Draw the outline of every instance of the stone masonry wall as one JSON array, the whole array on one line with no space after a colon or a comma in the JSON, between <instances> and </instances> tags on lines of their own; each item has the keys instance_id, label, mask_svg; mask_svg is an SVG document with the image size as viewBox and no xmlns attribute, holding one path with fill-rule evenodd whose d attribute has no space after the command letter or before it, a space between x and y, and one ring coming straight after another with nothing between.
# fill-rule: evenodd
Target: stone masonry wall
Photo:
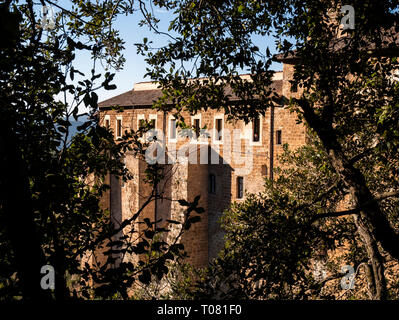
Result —
<instances>
[{"instance_id":1,"label":"stone masonry wall","mask_svg":"<svg viewBox=\"0 0 399 320\"><path fill-rule=\"evenodd\" d=\"M109 117L111 129L115 132L117 117L122 117L123 128L137 130L140 119L156 119L156 127L160 134L166 134L165 139L168 151L172 155L186 146L186 152L180 152L177 163L165 164L166 177L159 190L168 199L151 203L144 211L140 219L147 217L151 219L170 219L182 221L184 217L184 209L175 200L182 199L193 200L196 195L201 195L200 205L207 211L201 215L201 221L193 226L183 237L182 241L188 253L187 261L196 266L206 266L217 254L223 245L223 231L218 221L231 202L246 200L237 196L237 177L243 177L245 193L257 193L262 191L265 179L270 176L270 156L273 148L273 167L279 167L278 156L282 153L284 143L288 143L290 148L295 149L305 144L306 135L304 126L296 123L296 114L291 112L284 106L275 106L274 111L274 129L271 133L271 109L267 110L265 115L261 117L260 141L252 142L252 122L246 124L242 121L227 122L223 112L208 110L194 116L183 112L186 124L191 124L194 118L199 118L201 127L206 127L211 136L201 137L197 140L178 138L176 142L169 139L171 115L148 108L133 108L122 111L101 111L101 122ZM129 155L126 159L126 164L133 175L133 180L122 185L121 202L121 215L123 219L135 213L145 201L151 189L143 180L146 163ZM293 95L289 81L293 73L293 65L284 64L282 94L287 98ZM215 140L213 131L217 117L223 119L224 132L222 141ZM170 241L180 230L174 225L168 237ZM215 175L215 191L210 191L210 175ZM191 159L197 158L197 163L187 163L187 155L192 153L197 152L196 156L191 155ZM281 129L282 143L276 144L276 131ZM233 133L233 129L240 129L238 135ZM200 158L209 160L202 164ZM271 137L273 145L271 149Z\"/></svg>"}]
</instances>

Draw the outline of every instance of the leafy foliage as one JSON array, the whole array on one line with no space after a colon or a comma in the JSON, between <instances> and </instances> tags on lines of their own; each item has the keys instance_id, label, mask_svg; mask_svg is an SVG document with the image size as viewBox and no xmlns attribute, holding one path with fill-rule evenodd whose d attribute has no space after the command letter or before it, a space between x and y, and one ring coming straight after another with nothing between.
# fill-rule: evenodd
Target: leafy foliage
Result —
<instances>
[{"instance_id":1,"label":"leafy foliage","mask_svg":"<svg viewBox=\"0 0 399 320\"><path fill-rule=\"evenodd\" d=\"M154 221L145 220L146 227L139 232L136 227L138 218L145 206L160 197L153 191L143 206L118 226L111 223L109 213L101 204L102 197L109 188L109 175L125 181L133 178L122 160L128 152L142 159L149 144L140 142L139 138L148 128L144 127L135 132L126 132L119 141L114 141L113 133L100 125L97 89L113 90L116 86L112 82L114 74L107 72L103 75L97 73L96 62L105 62L109 68L120 69L124 61L121 51L123 43L112 24L117 15L133 13L134 2L117 2L101 1L96 3L73 1L71 11L54 4L60 11L56 14L54 28L44 31L42 23L45 17L39 18L40 5L28 0L27 2L7 1L0 4L1 32L9 35L1 45L0 99L1 103L0 118L2 122L0 138L2 172L0 182L0 278L0 298L51 299L63 300L70 298L128 298L137 280L147 284L152 276L162 279L169 271L168 266L183 254L184 248L179 242L181 235L196 218L190 216L191 211L201 212L197 198L193 203L183 202L182 206L188 206L185 220L178 223L182 225L181 231L171 244L164 240L169 229L157 227ZM40 289L40 268L47 263L53 265L56 271L55 290L50 292ZM90 75L86 76L74 66L75 55L80 51L87 51L91 54L93 65ZM146 169L146 182L155 189L164 175L162 168L155 164ZM70 137L71 119L87 118L74 136ZM89 109L88 115L79 111L82 104ZM45 1L40 4L45 5L53 2Z\"/></svg>"},{"instance_id":2,"label":"leafy foliage","mask_svg":"<svg viewBox=\"0 0 399 320\"><path fill-rule=\"evenodd\" d=\"M239 251L246 260L240 262L240 256L227 255L229 263L220 267L239 274L232 279L238 283L238 291L248 297L301 297L302 289L292 291L290 287L294 281L299 287L305 274L296 263L310 258L311 242L319 238L320 229L307 232L310 221L317 213L333 220L320 226L327 228L322 238L337 241L355 226L360 240L354 242L354 237L347 238L357 256L365 249L368 298L385 299L391 294L387 288L396 284L386 277L392 261L399 260L397 218L397 165L398 83L394 76L398 68L398 1L355 1L351 3L355 10L355 29L342 30L340 26L342 1L201 1L194 0L177 1L156 1L160 7L174 9L176 16L169 28L177 34L165 47L152 50L150 46L140 46L139 51L147 55L150 76L161 83L164 95L158 102L158 108L163 109L163 101L174 101L178 114L185 109L193 113L209 108L223 111L230 118L248 121L277 103L296 113L299 121L305 124L313 138L310 142L312 152L304 152L291 159L291 164L302 166L304 162L311 167L292 171L290 176L283 174L272 186L282 193L277 195L268 186L265 198L250 198L245 204L232 208L231 219L251 231L246 233L249 242L256 244L252 259L243 251ZM270 68L272 60L283 61L295 71L290 83L299 90L279 98L270 87L273 72ZM287 240L287 256L281 241L275 237L258 239L250 234L280 234L279 229L296 234L300 231L306 234L304 242L298 242L295 236ZM263 295L256 294L244 284L247 274L253 270L251 276L266 279ZM234 240L230 248L242 248L238 240L240 228L233 223L227 235ZM267 38L275 40L275 46L261 52L256 42ZM236 96L249 103L238 104L232 103L228 86ZM238 69L250 73L249 79L239 78ZM329 228L336 225L343 230L329 235ZM274 255L263 252L261 248L267 248L270 241ZM253 269L261 260L267 271ZM337 205L341 200L341 211L327 211ZM356 264L364 260L353 257L347 261ZM268 259L255 260L262 254L267 254ZM293 252L297 244L303 252ZM277 277L279 269L285 277ZM298 206L302 209L297 212L292 209ZM280 269L276 268L280 256ZM233 267L237 258L238 268ZM206 78L201 80L191 80L200 77ZM272 50L278 53L272 57Z\"/></svg>"}]
</instances>

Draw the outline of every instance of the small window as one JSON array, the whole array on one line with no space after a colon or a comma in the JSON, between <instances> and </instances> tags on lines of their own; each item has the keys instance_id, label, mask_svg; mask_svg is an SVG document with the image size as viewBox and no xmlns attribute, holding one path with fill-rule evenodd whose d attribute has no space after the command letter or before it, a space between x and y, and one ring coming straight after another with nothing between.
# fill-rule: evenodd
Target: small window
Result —
<instances>
[{"instance_id":1,"label":"small window","mask_svg":"<svg viewBox=\"0 0 399 320\"><path fill-rule=\"evenodd\" d=\"M267 176L267 166L266 165L262 165L261 167L261 171L263 176Z\"/></svg>"},{"instance_id":2,"label":"small window","mask_svg":"<svg viewBox=\"0 0 399 320\"><path fill-rule=\"evenodd\" d=\"M145 119L140 119L139 122L139 128L137 129L139 129L143 127L145 127L146 122Z\"/></svg>"},{"instance_id":3,"label":"small window","mask_svg":"<svg viewBox=\"0 0 399 320\"><path fill-rule=\"evenodd\" d=\"M146 123L146 121L144 117L142 117L138 118L138 120L137 131L141 130L140 129L145 127ZM141 137L143 137L143 133L141 131L138 135Z\"/></svg>"},{"instance_id":4,"label":"small window","mask_svg":"<svg viewBox=\"0 0 399 320\"><path fill-rule=\"evenodd\" d=\"M277 145L281 145L282 143L282 130L277 130L276 133L276 143Z\"/></svg>"},{"instance_id":5,"label":"small window","mask_svg":"<svg viewBox=\"0 0 399 320\"><path fill-rule=\"evenodd\" d=\"M149 124L150 130L153 129L157 129L157 114L150 114L149 117Z\"/></svg>"},{"instance_id":6,"label":"small window","mask_svg":"<svg viewBox=\"0 0 399 320\"><path fill-rule=\"evenodd\" d=\"M223 132L222 133L223 125L223 119L218 118L217 120L216 118L216 124L215 122L216 128L216 139L214 140L221 141L222 141L223 135L222 136Z\"/></svg>"},{"instance_id":7,"label":"small window","mask_svg":"<svg viewBox=\"0 0 399 320\"><path fill-rule=\"evenodd\" d=\"M105 127L105 128L109 129L110 127L110 119L108 118L106 118L104 123Z\"/></svg>"},{"instance_id":8,"label":"small window","mask_svg":"<svg viewBox=\"0 0 399 320\"><path fill-rule=\"evenodd\" d=\"M176 138L176 119L170 119L169 134L169 139L175 140Z\"/></svg>"},{"instance_id":9,"label":"small window","mask_svg":"<svg viewBox=\"0 0 399 320\"><path fill-rule=\"evenodd\" d=\"M122 136L122 120L123 119L119 118L117 120L117 128L116 132L117 134L117 138L123 137Z\"/></svg>"},{"instance_id":10,"label":"small window","mask_svg":"<svg viewBox=\"0 0 399 320\"><path fill-rule=\"evenodd\" d=\"M244 192L244 184L243 177L237 177L237 198L239 199L243 198Z\"/></svg>"},{"instance_id":11,"label":"small window","mask_svg":"<svg viewBox=\"0 0 399 320\"><path fill-rule=\"evenodd\" d=\"M195 134L195 138L193 139L198 140L200 133L200 119L194 119L193 125Z\"/></svg>"},{"instance_id":12,"label":"small window","mask_svg":"<svg viewBox=\"0 0 399 320\"><path fill-rule=\"evenodd\" d=\"M147 134L149 140L151 141L156 139L157 135L157 120L154 118L150 118L149 123L149 130Z\"/></svg>"},{"instance_id":13,"label":"small window","mask_svg":"<svg viewBox=\"0 0 399 320\"><path fill-rule=\"evenodd\" d=\"M210 174L209 177L209 184L210 182L209 188L209 192L213 194L217 193L216 192L216 176L214 174Z\"/></svg>"},{"instance_id":14,"label":"small window","mask_svg":"<svg viewBox=\"0 0 399 320\"><path fill-rule=\"evenodd\" d=\"M260 140L260 118L258 117L253 120L253 142L259 142Z\"/></svg>"}]
</instances>

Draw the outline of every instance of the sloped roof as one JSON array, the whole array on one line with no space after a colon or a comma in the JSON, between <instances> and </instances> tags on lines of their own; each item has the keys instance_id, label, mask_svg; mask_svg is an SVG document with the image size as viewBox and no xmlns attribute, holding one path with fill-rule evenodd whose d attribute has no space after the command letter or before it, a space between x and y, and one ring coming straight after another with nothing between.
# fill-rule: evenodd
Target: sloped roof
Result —
<instances>
[{"instance_id":1,"label":"sloped roof","mask_svg":"<svg viewBox=\"0 0 399 320\"><path fill-rule=\"evenodd\" d=\"M130 106L151 106L162 94L161 90L141 90L139 91L131 90L126 92L106 100L99 103L99 107L101 108L113 106L121 106L125 107Z\"/></svg>"},{"instance_id":2,"label":"sloped roof","mask_svg":"<svg viewBox=\"0 0 399 320\"><path fill-rule=\"evenodd\" d=\"M129 107L151 107L156 100L161 97L162 93L161 89L151 89L149 90L131 90L106 100L99 103L99 108L105 108L114 106ZM271 88L275 89L278 93L282 93L282 80L276 80L272 82ZM241 101L237 96L233 94L231 88L229 87L225 89L225 93L231 95L230 101Z\"/></svg>"}]
</instances>

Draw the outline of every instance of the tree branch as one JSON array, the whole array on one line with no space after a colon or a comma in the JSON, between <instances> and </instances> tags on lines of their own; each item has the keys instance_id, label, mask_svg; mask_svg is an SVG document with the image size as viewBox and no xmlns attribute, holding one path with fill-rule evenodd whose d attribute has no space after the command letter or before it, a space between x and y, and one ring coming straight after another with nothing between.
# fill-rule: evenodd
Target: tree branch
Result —
<instances>
[{"instance_id":1,"label":"tree branch","mask_svg":"<svg viewBox=\"0 0 399 320\"><path fill-rule=\"evenodd\" d=\"M391 197L395 197L399 196L399 191L394 191L392 192L388 192L380 194L376 196L371 200L356 208L342 211L334 212L330 212L322 214L316 216L311 219L311 224L320 219L332 217L338 217L357 213L366 207L371 204Z\"/></svg>"},{"instance_id":2,"label":"tree branch","mask_svg":"<svg viewBox=\"0 0 399 320\"><path fill-rule=\"evenodd\" d=\"M359 154L355 156L349 160L349 163L352 165L358 161L371 154L371 152L375 149L373 148L369 148Z\"/></svg>"}]
</instances>

